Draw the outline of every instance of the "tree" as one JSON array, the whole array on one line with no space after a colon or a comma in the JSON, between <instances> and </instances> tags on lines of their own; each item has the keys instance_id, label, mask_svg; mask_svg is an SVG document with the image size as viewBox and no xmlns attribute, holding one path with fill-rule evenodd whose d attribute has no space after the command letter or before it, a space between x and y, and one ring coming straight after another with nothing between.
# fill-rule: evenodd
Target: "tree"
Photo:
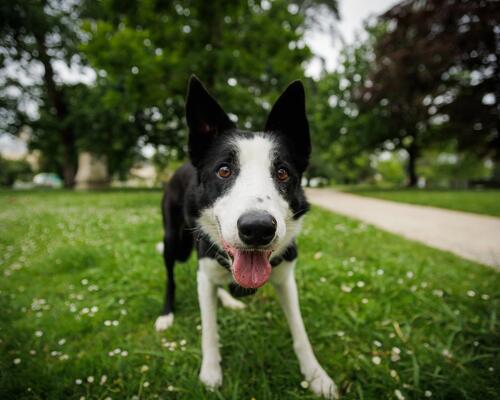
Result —
<instances>
[{"instance_id":1,"label":"tree","mask_svg":"<svg viewBox=\"0 0 500 400\"><path fill-rule=\"evenodd\" d=\"M85 2L83 14L87 18L84 29L89 38L83 48L85 56L98 72L97 85L107 109L112 110L113 121L120 126L130 125L134 131L133 136L142 143L148 143L167 153L170 160L186 157L186 133L184 121L184 98L188 77L195 72L208 87L226 106L243 129L262 129L269 106L289 82L304 76L304 63L312 56L303 39L306 20L305 13L313 7L326 7L336 16L337 1L302 2L295 7L284 1L227 1L209 2L201 0L192 0L179 3L155 1L143 2Z\"/></svg>"},{"instance_id":2,"label":"tree","mask_svg":"<svg viewBox=\"0 0 500 400\"><path fill-rule=\"evenodd\" d=\"M361 109L356 100L359 92L367 85L368 73L371 64L373 53L373 44L381 28L376 26L368 29L369 34L367 40L359 41L354 45L347 46L342 50L339 59L340 63L336 70L330 73L325 73L318 82L310 82L312 95L309 102L312 141L314 148L312 155L311 168L307 174L313 176L318 175L328 177L339 183L352 184L372 179L375 172L372 165L370 156L375 149L383 146L383 141L379 140L392 128L390 120L376 107Z\"/></svg>"},{"instance_id":3,"label":"tree","mask_svg":"<svg viewBox=\"0 0 500 400\"><path fill-rule=\"evenodd\" d=\"M3 129L17 134L21 124L29 122L31 118L25 111L26 101L44 105L52 117L52 128L57 135L57 147L61 149L61 155L65 187L73 187L76 168L76 140L74 132L66 122L69 114L68 101L64 94L63 85L58 81L54 66L55 62L62 63L68 66L78 57L77 46L79 39L75 29L73 16L75 5L71 2L59 0L28 0L26 1L1 3L0 8L0 27L1 67L3 78L0 82L0 92L7 100L1 104L2 114L9 115L8 121L3 121ZM41 83L37 78L35 72L40 66L43 70Z\"/></svg>"},{"instance_id":4,"label":"tree","mask_svg":"<svg viewBox=\"0 0 500 400\"><path fill-rule=\"evenodd\" d=\"M369 77L370 84L359 93L358 104L365 108L379 108L397 127L377 139L379 145L389 140L398 148L404 149L408 155L409 186L414 186L417 181L416 163L423 150L437 143L452 139L458 142L460 148L477 151L496 160L500 159L499 117L500 81L500 52L498 28L500 9L497 2L490 0L475 1L447 0L406 0L395 6L381 16L379 20L387 31L378 38L374 46L374 57Z\"/></svg>"}]
</instances>

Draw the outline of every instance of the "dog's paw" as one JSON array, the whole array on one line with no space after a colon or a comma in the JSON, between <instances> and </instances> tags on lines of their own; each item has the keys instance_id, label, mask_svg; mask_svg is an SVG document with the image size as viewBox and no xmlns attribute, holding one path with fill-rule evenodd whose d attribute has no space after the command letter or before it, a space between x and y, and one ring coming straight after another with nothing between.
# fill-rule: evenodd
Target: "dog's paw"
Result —
<instances>
[{"instance_id":1,"label":"dog's paw","mask_svg":"<svg viewBox=\"0 0 500 400\"><path fill-rule=\"evenodd\" d=\"M225 290L221 288L219 288L217 293L218 293L219 300L220 299L223 306L223 307L235 310L241 310L246 308L246 304L236 299L229 293Z\"/></svg>"},{"instance_id":2,"label":"dog's paw","mask_svg":"<svg viewBox=\"0 0 500 400\"><path fill-rule=\"evenodd\" d=\"M162 315L157 318L155 322L155 330L159 332L165 330L169 328L173 325L174 319L174 313L170 313L166 315Z\"/></svg>"},{"instance_id":3,"label":"dog's paw","mask_svg":"<svg viewBox=\"0 0 500 400\"><path fill-rule=\"evenodd\" d=\"M206 387L206 388L211 391L218 389L222 384L222 371L219 363L209 363L202 365L199 377L201 381Z\"/></svg>"},{"instance_id":4,"label":"dog's paw","mask_svg":"<svg viewBox=\"0 0 500 400\"><path fill-rule=\"evenodd\" d=\"M221 298L221 300L223 307L230 309L237 310L241 310L246 308L246 304L230 296L231 297L225 298Z\"/></svg>"},{"instance_id":5,"label":"dog's paw","mask_svg":"<svg viewBox=\"0 0 500 400\"><path fill-rule=\"evenodd\" d=\"M318 396L328 399L339 399L339 394L336 386L333 380L327 375L325 371L322 370L311 379L309 383L311 391L312 391Z\"/></svg>"}]
</instances>

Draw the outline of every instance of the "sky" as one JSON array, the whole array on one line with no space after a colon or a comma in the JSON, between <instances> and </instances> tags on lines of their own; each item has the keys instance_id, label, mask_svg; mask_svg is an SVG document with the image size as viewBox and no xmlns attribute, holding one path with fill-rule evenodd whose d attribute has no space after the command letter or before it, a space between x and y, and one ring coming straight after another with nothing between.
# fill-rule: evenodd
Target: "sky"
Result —
<instances>
[{"instance_id":1,"label":"sky","mask_svg":"<svg viewBox=\"0 0 500 400\"><path fill-rule=\"evenodd\" d=\"M325 59L325 66L328 71L332 71L337 66L338 56L343 44L352 44L357 36L362 30L363 23L369 16L381 14L401 0L339 0L340 12L340 21L336 27L338 34L334 36L326 32L315 30L306 34L306 42L316 56L309 65L306 70L307 75L313 77L318 77L321 71L321 60L317 55Z\"/></svg>"},{"instance_id":2,"label":"sky","mask_svg":"<svg viewBox=\"0 0 500 400\"><path fill-rule=\"evenodd\" d=\"M318 77L322 69L322 60L323 58L326 70L331 71L336 68L339 53L344 44L351 44L355 39L357 34L361 32L363 23L369 16L380 14L387 10L393 5L401 0L339 0L340 12L341 19L335 27L336 34L333 35L325 30L317 29L306 33L305 40L315 56L306 69L306 75L312 77ZM92 82L94 78L94 72L90 69L83 71L77 71L66 68L63 64L53 66L60 77L65 81L70 82L74 82L78 81L88 83ZM0 153L5 154L21 156L26 152L26 146L24 142L6 135L0 134Z\"/></svg>"}]
</instances>

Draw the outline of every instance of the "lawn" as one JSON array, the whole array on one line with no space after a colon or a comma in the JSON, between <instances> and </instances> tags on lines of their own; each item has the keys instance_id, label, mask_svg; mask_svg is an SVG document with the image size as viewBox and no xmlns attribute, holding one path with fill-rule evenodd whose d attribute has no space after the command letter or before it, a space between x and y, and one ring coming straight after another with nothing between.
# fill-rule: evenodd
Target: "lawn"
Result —
<instances>
[{"instance_id":1,"label":"lawn","mask_svg":"<svg viewBox=\"0 0 500 400\"><path fill-rule=\"evenodd\" d=\"M177 268L177 306L175 325L165 333L156 333L152 326L162 304L164 273L161 257L153 249L162 236L159 205L160 191L99 193L40 192L36 193L0 192L0 301L2 316L0 328L0 399L21 399L314 399L301 385L302 381L286 323L271 287L265 287L254 296L244 300L250 307L242 311L219 309L224 378L222 390L209 394L197 380L200 363L200 320L196 295L195 258ZM307 218L299 242L300 250L297 277L305 323L318 358L343 391L345 399L500 399L499 352L500 274L479 265L381 231L370 226L314 208Z\"/></svg>"},{"instance_id":2,"label":"lawn","mask_svg":"<svg viewBox=\"0 0 500 400\"><path fill-rule=\"evenodd\" d=\"M350 187L345 190L352 193L382 199L413 204L430 206L468 212L490 215L500 217L500 190L434 190L412 189L390 189L356 188Z\"/></svg>"}]
</instances>

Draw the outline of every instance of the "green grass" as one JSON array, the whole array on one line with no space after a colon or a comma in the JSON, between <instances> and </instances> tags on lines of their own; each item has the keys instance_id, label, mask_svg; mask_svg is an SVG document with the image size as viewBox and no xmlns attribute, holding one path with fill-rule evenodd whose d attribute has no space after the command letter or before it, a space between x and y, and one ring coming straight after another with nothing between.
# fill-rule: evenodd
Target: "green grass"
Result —
<instances>
[{"instance_id":1,"label":"green grass","mask_svg":"<svg viewBox=\"0 0 500 400\"><path fill-rule=\"evenodd\" d=\"M413 189L385 189L359 188L347 187L345 191L365 196L394 201L420 205L430 206L468 212L490 215L500 217L500 190L435 190Z\"/></svg>"},{"instance_id":2,"label":"green grass","mask_svg":"<svg viewBox=\"0 0 500 400\"><path fill-rule=\"evenodd\" d=\"M249 306L245 311L219 310L224 378L222 390L209 394L197 380L200 363L200 320L196 295L195 258L177 268L177 312L174 326L164 334L155 333L152 325L162 305L164 273L161 257L153 249L162 236L159 207L160 192L72 193L64 192L20 193L0 192L0 398L5 399L99 399L157 399L311 399L315 397L300 387L301 378L288 329L271 287L266 287L245 301ZM406 399L423 399L427 390L432 399L500 399L499 321L500 275L487 268L316 208L307 217L299 242L300 250L297 277L305 323L319 360L341 388L345 399L392 399L398 389ZM107 326L108 321L118 321L118 325ZM117 348L121 354L108 355Z\"/></svg>"}]
</instances>

